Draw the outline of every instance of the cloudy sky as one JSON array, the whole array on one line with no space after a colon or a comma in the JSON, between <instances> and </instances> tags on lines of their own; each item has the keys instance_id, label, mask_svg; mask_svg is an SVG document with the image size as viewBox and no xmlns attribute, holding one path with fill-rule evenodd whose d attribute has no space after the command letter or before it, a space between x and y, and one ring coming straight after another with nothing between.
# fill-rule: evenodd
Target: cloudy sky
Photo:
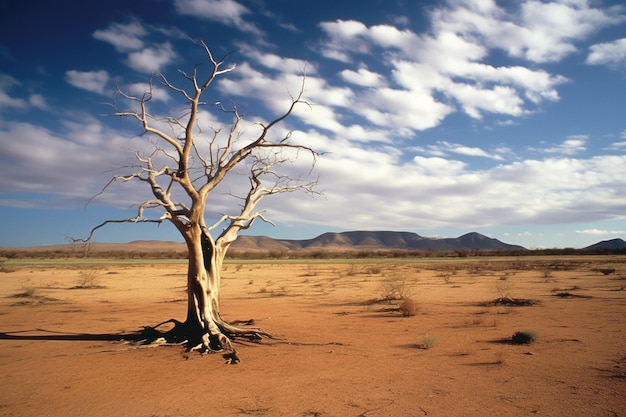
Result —
<instances>
[{"instance_id":1,"label":"cloudy sky","mask_svg":"<svg viewBox=\"0 0 626 417\"><path fill-rule=\"evenodd\" d=\"M249 233L280 238L310 238L327 231L366 230L412 231L424 236L455 237L473 231L526 247L583 247L601 240L626 236L626 7L618 0L541 0L515 1L477 0L422 1L408 0L320 0L313 2L285 0L96 0L4 0L0 6L0 247L64 243L66 235L81 237L102 220L132 216L146 193L138 184L118 184L86 204L113 175L123 173L132 162L132 152L148 140L134 122L110 117L116 86L128 92L143 91L150 76L157 71L182 84L178 69L190 72L203 61L202 51L188 39L203 39L218 58L230 52L228 61L238 67L214 85L209 100L236 104L250 123L266 120L280 113L298 88L306 70L306 100L312 104L299 109L282 128L295 130L294 137L324 154L316 166L321 196L294 193L267 198L262 207L277 227L258 223ZM128 241L142 239L180 240L172 225L112 225L98 232L96 241ZM182 108L175 94L159 87L152 100L160 114L179 115ZM217 211L226 205L223 194L210 201Z\"/></svg>"}]
</instances>

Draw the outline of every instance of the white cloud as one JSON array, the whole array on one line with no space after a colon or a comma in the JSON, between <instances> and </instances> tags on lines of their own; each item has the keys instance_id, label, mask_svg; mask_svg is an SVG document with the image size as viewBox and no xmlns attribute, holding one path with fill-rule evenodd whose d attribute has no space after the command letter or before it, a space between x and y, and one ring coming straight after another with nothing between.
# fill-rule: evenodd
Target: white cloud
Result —
<instances>
[{"instance_id":1,"label":"white cloud","mask_svg":"<svg viewBox=\"0 0 626 417\"><path fill-rule=\"evenodd\" d=\"M577 230L576 233L579 234L584 235L599 236L620 235L626 235L626 230L601 230L597 229L593 229Z\"/></svg>"},{"instance_id":2,"label":"white cloud","mask_svg":"<svg viewBox=\"0 0 626 417\"><path fill-rule=\"evenodd\" d=\"M365 87L376 88L385 86L384 78L380 74L370 71L365 68L359 68L357 71L349 70L348 69L342 70L340 74L341 78L347 82L360 86Z\"/></svg>"},{"instance_id":3,"label":"white cloud","mask_svg":"<svg viewBox=\"0 0 626 417\"><path fill-rule=\"evenodd\" d=\"M176 10L179 14L188 15L203 18L237 28L242 31L262 36L263 32L252 23L244 19L245 16L251 13L250 10L240 3L234 0L175 0L174 3Z\"/></svg>"},{"instance_id":4,"label":"white cloud","mask_svg":"<svg viewBox=\"0 0 626 417\"><path fill-rule=\"evenodd\" d=\"M608 149L622 151L626 150L626 141L622 142L616 142L610 145Z\"/></svg>"},{"instance_id":5,"label":"white cloud","mask_svg":"<svg viewBox=\"0 0 626 417\"><path fill-rule=\"evenodd\" d=\"M149 72L157 72L176 58L176 54L170 42L158 45L138 51L132 52L128 54L127 62L128 66L138 71Z\"/></svg>"},{"instance_id":6,"label":"white cloud","mask_svg":"<svg viewBox=\"0 0 626 417\"><path fill-rule=\"evenodd\" d=\"M435 9L433 13L434 26L436 30L448 30L471 37L476 37L491 47L501 49L513 57L522 58L539 63L559 61L578 50L575 42L583 39L602 28L621 23L624 19L623 8L619 6L602 10L592 7L587 0L575 1L561 1L543 2L532 0L510 3L519 7L514 9L506 9L497 5L493 0L478 1L474 0L450 0L450 7Z\"/></svg>"},{"instance_id":7,"label":"white cloud","mask_svg":"<svg viewBox=\"0 0 626 417\"><path fill-rule=\"evenodd\" d=\"M102 94L108 82L109 78L108 72L104 70L94 71L86 71L68 70L65 74L65 78L67 82L75 87L96 93Z\"/></svg>"},{"instance_id":8,"label":"white cloud","mask_svg":"<svg viewBox=\"0 0 626 417\"><path fill-rule=\"evenodd\" d=\"M367 33L367 28L363 23L352 20L345 21L340 19L334 22L321 22L319 25L323 32L325 32L329 39L324 41L324 45L320 50L321 54L327 58L334 59L347 63L351 62L350 55L353 53L365 53L369 51L369 44L361 37Z\"/></svg>"},{"instance_id":9,"label":"white cloud","mask_svg":"<svg viewBox=\"0 0 626 417\"><path fill-rule=\"evenodd\" d=\"M24 99L20 98L15 98L0 90L0 108L8 109L9 108L24 109L27 107L27 103Z\"/></svg>"},{"instance_id":10,"label":"white cloud","mask_svg":"<svg viewBox=\"0 0 626 417\"><path fill-rule=\"evenodd\" d=\"M36 108L42 110L47 110L48 106L44 97L40 94L30 94L30 96L24 98L20 97L14 97L9 94L9 91L14 87L22 85L18 80L5 74L0 74L0 109L12 109L25 110L31 108Z\"/></svg>"},{"instance_id":11,"label":"white cloud","mask_svg":"<svg viewBox=\"0 0 626 417\"><path fill-rule=\"evenodd\" d=\"M106 131L89 117L84 117L81 121L67 125L68 129L62 134L55 133L47 129L27 123L8 123L0 124L0 140L3 144L3 151L0 157L0 188L7 192L35 192L60 196L83 198L83 203L107 182L102 174L126 159L122 145L129 141L110 131Z\"/></svg>"},{"instance_id":12,"label":"white cloud","mask_svg":"<svg viewBox=\"0 0 626 417\"><path fill-rule=\"evenodd\" d=\"M29 98L28 100L30 105L36 108L43 110L47 110L49 107L46 102L45 98L42 95L38 94L32 94Z\"/></svg>"},{"instance_id":13,"label":"white cloud","mask_svg":"<svg viewBox=\"0 0 626 417\"><path fill-rule=\"evenodd\" d=\"M586 60L586 64L599 65L618 66L626 64L626 38L622 38L611 42L595 44L590 47L590 52Z\"/></svg>"},{"instance_id":14,"label":"white cloud","mask_svg":"<svg viewBox=\"0 0 626 417\"><path fill-rule=\"evenodd\" d=\"M455 103L472 118L479 119L485 114L500 114L518 117L535 110L531 105L539 105L545 101L559 100L557 86L567 81L566 77L551 74L543 69L519 66L496 66L486 63L491 48L500 48L487 34L497 36L502 34L479 33L481 26L478 21L497 29L513 17L490 1L480 3L460 0L451 2L449 7L436 9L432 14L434 30L429 34L419 35L405 29L401 30L388 25L367 26L360 22L347 19L321 23L320 26L326 37L319 49L324 56L345 62L348 67L339 72L342 78L357 87L387 87L377 92L355 92L358 102L366 104L357 112L371 122L379 125L392 122L400 129L421 130L436 126L448 115L455 111ZM374 73L364 68L349 68L350 63L358 61L360 56L373 54L383 57L391 73ZM394 117L398 106L385 99L388 92L392 93L403 108L413 107L400 117ZM574 17L564 18L564 25L572 20L586 22L585 12L572 9ZM529 16L534 13L533 5L527 4ZM589 19L593 20L596 10L589 10ZM416 109L415 101L426 104L420 109ZM567 14L570 8L556 8ZM589 32L581 29L577 32L582 36Z\"/></svg>"},{"instance_id":15,"label":"white cloud","mask_svg":"<svg viewBox=\"0 0 626 417\"><path fill-rule=\"evenodd\" d=\"M503 160L500 165L485 169L478 169L447 156L431 157L417 156L410 162L401 162L402 153L389 153L388 149L361 145L340 139L322 140L324 150L330 153L319 162L316 170L324 187L325 198L309 200L303 205L287 197L278 203L268 202L269 215L284 221L301 221L345 229L369 228L374 229L396 228L399 223L422 229L441 227L455 227L465 229L496 224L502 225L541 224L602 220L626 209L626 186L623 181L626 156L599 156L587 159L579 159L559 157L512 162ZM478 150L445 143L447 152L455 148L461 154L485 155ZM317 138L307 135L311 142L318 146Z\"/></svg>"},{"instance_id":16,"label":"white cloud","mask_svg":"<svg viewBox=\"0 0 626 417\"><path fill-rule=\"evenodd\" d=\"M526 113L523 108L523 101L518 95L515 89L505 86L496 86L491 89L480 88L475 85L460 83L454 83L448 90L448 94L452 95L460 104L468 115L473 118L480 119L482 116L482 112L486 112L504 114L514 116L520 116Z\"/></svg>"},{"instance_id":17,"label":"white cloud","mask_svg":"<svg viewBox=\"0 0 626 417\"><path fill-rule=\"evenodd\" d=\"M586 143L589 136L583 135L577 135L575 136L571 136L561 143L555 146L554 146L540 150L543 152L550 153L557 153L565 155L573 155L586 150Z\"/></svg>"},{"instance_id":18,"label":"white cloud","mask_svg":"<svg viewBox=\"0 0 626 417\"><path fill-rule=\"evenodd\" d=\"M159 83L155 84L151 86L146 83L134 83L127 86L128 93L133 96L137 97L141 97L150 92L151 89L151 99L155 101L168 102L170 99L167 88Z\"/></svg>"},{"instance_id":19,"label":"white cloud","mask_svg":"<svg viewBox=\"0 0 626 417\"><path fill-rule=\"evenodd\" d=\"M507 153L509 149L498 149L493 152L488 152L483 149L476 147L465 146L465 145L454 143L450 143L446 141L439 141L434 145L428 145L426 151L424 148L419 150L432 155L445 156L452 154L456 154L475 157L483 157L498 160L504 160L504 157L499 153Z\"/></svg>"},{"instance_id":20,"label":"white cloud","mask_svg":"<svg viewBox=\"0 0 626 417\"><path fill-rule=\"evenodd\" d=\"M146 36L148 32L139 22L132 22L127 24L113 23L107 29L101 30L96 30L93 34L93 38L109 43L115 47L118 52L127 52L139 50L144 47L144 42L141 38Z\"/></svg>"},{"instance_id":21,"label":"white cloud","mask_svg":"<svg viewBox=\"0 0 626 417\"><path fill-rule=\"evenodd\" d=\"M279 56L271 52L265 51L245 43L238 43L238 56L245 57L246 62L255 62L266 68L277 71L279 73L301 76L306 73L307 75L316 74L318 70L314 64L305 60Z\"/></svg>"}]
</instances>

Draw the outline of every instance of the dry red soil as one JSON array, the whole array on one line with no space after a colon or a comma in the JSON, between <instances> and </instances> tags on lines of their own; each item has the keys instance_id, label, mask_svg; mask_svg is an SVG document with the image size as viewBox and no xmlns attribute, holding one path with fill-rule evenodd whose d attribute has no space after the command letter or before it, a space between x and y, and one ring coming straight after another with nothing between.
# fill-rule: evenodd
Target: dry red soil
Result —
<instances>
[{"instance_id":1,"label":"dry red soil","mask_svg":"<svg viewBox=\"0 0 626 417\"><path fill-rule=\"evenodd\" d=\"M425 262L350 261L330 263L272 264L227 264L223 279L222 314L226 320L254 319L257 325L277 335L258 344L236 344L242 363L228 366L220 354L187 353L183 346L145 346L96 339L98 335L128 332L172 318L183 319L186 310L185 265L108 265L5 266L10 272L0 273L0 416L108 416L173 417L204 416L533 416L626 416L626 257L565 257L546 259L528 258ZM403 317L397 309L398 302L375 302L397 290L405 291L418 305L415 317ZM537 300L533 306L481 305L500 296ZM527 328L539 334L536 342L526 345L510 344L511 335ZM87 279L95 288L73 288ZM606 276L596 268L615 268L615 272ZM73 334L77 340L56 340Z\"/></svg>"}]
</instances>

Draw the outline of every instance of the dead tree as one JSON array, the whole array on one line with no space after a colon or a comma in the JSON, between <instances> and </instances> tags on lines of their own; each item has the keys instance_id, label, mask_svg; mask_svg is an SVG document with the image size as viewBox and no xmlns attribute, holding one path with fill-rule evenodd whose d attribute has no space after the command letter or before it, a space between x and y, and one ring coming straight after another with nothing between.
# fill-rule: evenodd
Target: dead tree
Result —
<instances>
[{"instance_id":1,"label":"dead tree","mask_svg":"<svg viewBox=\"0 0 626 417\"><path fill-rule=\"evenodd\" d=\"M279 169L288 167L304 154L311 158L311 170L319 154L310 147L295 143L290 132L278 135L276 127L292 113L297 105L307 104L303 100L305 75L297 95L292 96L286 111L267 123L256 123L256 130L252 137L246 137L250 129L242 129L243 119L235 105L227 108L220 103L208 104L202 102L203 95L216 79L234 70L235 65L225 66L226 57L217 60L204 42L200 41L200 46L208 59L209 69L202 77L197 65L190 73L179 71L184 87L179 87L163 74L156 74L156 79L184 102L186 111L183 117L156 117L148 111L154 84L150 81L148 90L139 97L118 89L117 93L131 109L121 110L116 103L115 116L132 119L140 123L145 137L151 143L149 152L133 151L138 163L131 174L114 176L100 193L116 182L140 181L150 188L153 198L139 204L136 217L118 220L107 220L92 229L88 239L101 227L111 222L158 222L169 221L183 237L188 249L187 293L188 297L186 321L168 320L152 329L169 322L176 325L165 334L168 339L179 342L185 341L189 347L204 351L217 350L226 351L234 361L238 361L230 340L240 337L257 338L271 335L261 329L233 325L223 320L220 314L220 280L223 261L229 247L237 238L239 232L250 227L257 218L268 222L256 208L259 202L266 196L299 190L314 193L317 180L311 180L308 168L303 177ZM222 183L232 176L236 168L239 179L243 168L248 176L241 194L227 193L231 198L239 199L235 213L214 213L209 198ZM229 119L225 127L204 127L200 115L203 108L210 108ZM207 213L220 218L213 224L204 223ZM158 217L150 218L145 213L158 211Z\"/></svg>"}]
</instances>

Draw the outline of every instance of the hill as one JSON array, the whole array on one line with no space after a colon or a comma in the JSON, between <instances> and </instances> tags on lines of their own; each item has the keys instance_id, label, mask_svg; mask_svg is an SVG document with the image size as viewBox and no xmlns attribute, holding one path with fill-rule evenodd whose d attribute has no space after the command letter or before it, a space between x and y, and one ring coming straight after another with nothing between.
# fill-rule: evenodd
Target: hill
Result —
<instances>
[{"instance_id":1,"label":"hill","mask_svg":"<svg viewBox=\"0 0 626 417\"><path fill-rule=\"evenodd\" d=\"M605 240L586 247L581 250L585 251L598 251L615 250L626 249L626 241L620 238Z\"/></svg>"},{"instance_id":2,"label":"hill","mask_svg":"<svg viewBox=\"0 0 626 417\"><path fill-rule=\"evenodd\" d=\"M340 249L344 250L373 249L398 249L432 251L472 250L476 251L511 250L527 250L521 246L508 244L492 238L474 232L455 238L430 238L421 236L415 233L407 232L379 231L352 231L338 233L330 232L322 234L312 239L302 240L295 240L273 239L266 236L242 236L234 243L232 247L239 250L281 250Z\"/></svg>"},{"instance_id":3,"label":"hill","mask_svg":"<svg viewBox=\"0 0 626 417\"><path fill-rule=\"evenodd\" d=\"M280 252L322 250L332 251L371 250L405 250L428 251L526 251L524 247L516 245L511 245L475 232L469 233L456 238L435 238L425 237L409 232L377 231L350 231L348 232L332 232L324 233L314 238L301 240L277 239L266 236L256 236L242 235L232 244L231 248L238 251L268 252L275 251ZM74 245L70 244L41 246L25 248L13 248L9 250L33 253L46 252L50 254L78 254L88 252L94 254L119 254L123 253L146 254L151 253L170 254L186 252L185 244L180 242L166 241L155 241L138 240L126 243L93 243L86 245Z\"/></svg>"}]
</instances>

